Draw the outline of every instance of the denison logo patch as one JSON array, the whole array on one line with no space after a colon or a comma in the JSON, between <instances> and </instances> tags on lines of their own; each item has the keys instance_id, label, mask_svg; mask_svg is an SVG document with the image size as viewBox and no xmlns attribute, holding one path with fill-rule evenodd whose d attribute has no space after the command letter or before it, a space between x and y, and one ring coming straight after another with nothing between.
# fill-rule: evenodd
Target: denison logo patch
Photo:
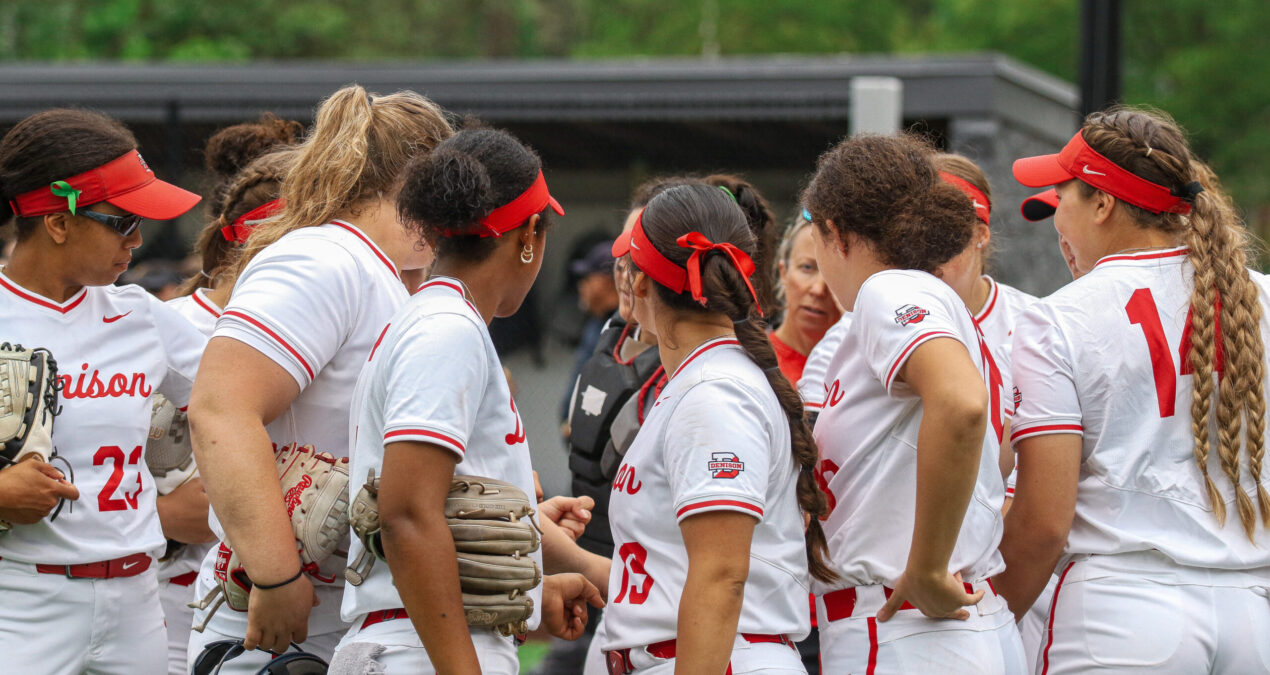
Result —
<instances>
[{"instance_id":1,"label":"denison logo patch","mask_svg":"<svg viewBox=\"0 0 1270 675\"><path fill-rule=\"evenodd\" d=\"M895 319L896 323L902 326L919 323L927 316L930 315L928 311L915 305L909 304L899 308L895 312Z\"/></svg>"},{"instance_id":2,"label":"denison logo patch","mask_svg":"<svg viewBox=\"0 0 1270 675\"><path fill-rule=\"evenodd\" d=\"M712 478L721 479L731 479L737 477L744 469L744 463L740 461L736 454L731 452L713 452L711 458L708 463L708 468L712 474Z\"/></svg>"}]
</instances>

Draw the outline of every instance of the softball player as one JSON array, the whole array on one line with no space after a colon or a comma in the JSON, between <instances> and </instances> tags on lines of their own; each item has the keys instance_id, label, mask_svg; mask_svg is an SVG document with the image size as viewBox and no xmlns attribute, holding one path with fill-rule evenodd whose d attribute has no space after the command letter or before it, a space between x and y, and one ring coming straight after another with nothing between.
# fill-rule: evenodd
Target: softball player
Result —
<instances>
[{"instance_id":1,"label":"softball player","mask_svg":"<svg viewBox=\"0 0 1270 675\"><path fill-rule=\"evenodd\" d=\"M1123 108L1091 115L1061 153L1016 161L1014 176L1028 186L1058 185L1055 224L1085 275L1028 309L1015 332L1014 373L1021 399L1013 433L1020 457L1018 487L1001 548L1009 566L997 585L1020 614L1030 605L1053 570L1059 574L1036 672L1048 673L1144 671L1167 673L1249 673L1270 670L1270 601L1270 538L1263 523L1270 519L1270 500L1261 467L1264 450L1266 277L1246 269L1246 232L1210 169L1191 153L1181 129L1161 114Z\"/></svg>"},{"instance_id":2,"label":"softball player","mask_svg":"<svg viewBox=\"0 0 1270 675\"><path fill-rule=\"evenodd\" d=\"M420 241L434 241L438 255L432 277L386 325L354 394L351 424L356 438L350 471L356 491L372 469L381 480L378 498L386 563L374 564L362 585L347 587L341 613L353 626L341 643L331 668L345 672L514 674L519 671L515 640L489 628L468 628L464 618L455 553L443 506L455 473L498 479L517 485L526 495L534 495L534 481L524 429L488 330L490 319L515 313L542 268L549 209L561 216L564 211L550 194L537 156L506 132L485 129L460 132L409 167L399 199L399 212ZM573 614L582 595L600 605L599 592L577 575L549 575L530 594L535 610L529 628L541 621L553 634L574 639L583 632L586 617ZM351 554L360 555L363 544L355 539ZM544 532L544 550L556 543ZM542 566L542 550L530 554Z\"/></svg>"},{"instance_id":3,"label":"softball player","mask_svg":"<svg viewBox=\"0 0 1270 675\"><path fill-rule=\"evenodd\" d=\"M857 136L841 143L823 157L803 199L816 225L819 264L836 296L853 315L841 345L829 366L830 382L815 431L832 510L826 522L831 560L841 579L815 583L825 672L890 673L1018 673L1024 668L1021 647L1011 614L986 580L1004 568L996 547L1000 537L1003 486L997 463L1003 421L1002 384L991 355L962 299L930 272L964 249L975 227L970 200L940 178L931 163L932 149L914 137Z\"/></svg>"},{"instance_id":4,"label":"softball player","mask_svg":"<svg viewBox=\"0 0 1270 675\"><path fill-rule=\"evenodd\" d=\"M629 256L634 272L629 283L636 319L661 337L660 354L670 379L625 456L613 486L610 515L615 547L603 636L609 672L805 672L794 644L809 632L807 596L808 557L814 573L829 577L820 557L824 544L818 521L813 520L804 541L801 510L818 517L826 508L811 473L816 459L795 392L781 374L760 322L761 311L749 279L756 268L746 251L754 246L744 215L726 191L694 183L668 189L651 200L630 232L614 243L614 256Z\"/></svg>"},{"instance_id":5,"label":"softball player","mask_svg":"<svg viewBox=\"0 0 1270 675\"><path fill-rule=\"evenodd\" d=\"M298 442L339 457L349 454L347 417L357 376L390 317L408 298L398 269L422 267L429 261L398 221L391 195L397 176L414 153L431 148L453 133L438 106L410 91L374 98L352 85L337 92L320 105L310 135L298 149L281 191L287 206L279 216L252 232L238 267L232 299L219 319L204 359L190 415L196 457L214 512L251 578L258 585L285 584L275 589L254 589L247 614L221 609L209 619L200 610L194 618L205 630L191 632L189 658L194 660L208 641L243 638L246 646L285 649L289 642L304 643L303 648L328 660L347 625L338 615L345 558L333 555L312 578L319 583L316 595L308 575L297 573L300 563L270 448ZM214 585L214 551L204 559L194 595L201 598ZM243 656L228 664L237 672L252 672L268 661L267 653Z\"/></svg>"},{"instance_id":6,"label":"softball player","mask_svg":"<svg viewBox=\"0 0 1270 675\"><path fill-rule=\"evenodd\" d=\"M7 671L21 673L166 673L163 618L153 560L163 553L166 542L158 515L153 479L143 462L153 393L162 393L179 406L185 406L206 338L170 309L137 286L113 286L142 240L139 227L143 218L172 219L194 207L200 197L158 180L137 151L135 137L118 122L99 114L77 110L49 110L24 119L0 143L0 216L17 218L18 243L11 261L0 273L0 319L5 341L49 349L58 363L61 387L52 443L71 466L79 498L55 519L16 526L0 538L0 649ZM61 496L73 499L76 492L68 486Z\"/></svg>"}]
</instances>

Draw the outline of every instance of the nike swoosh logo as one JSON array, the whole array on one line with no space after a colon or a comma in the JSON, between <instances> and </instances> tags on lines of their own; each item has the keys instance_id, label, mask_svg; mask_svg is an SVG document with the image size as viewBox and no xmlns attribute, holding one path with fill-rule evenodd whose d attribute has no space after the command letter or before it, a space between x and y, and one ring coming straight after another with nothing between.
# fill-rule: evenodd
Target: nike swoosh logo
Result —
<instances>
[{"instance_id":1,"label":"nike swoosh logo","mask_svg":"<svg viewBox=\"0 0 1270 675\"><path fill-rule=\"evenodd\" d=\"M984 205L979 203L975 200L972 199L972 206L977 210L981 209L985 209L988 208Z\"/></svg>"},{"instance_id":2,"label":"nike swoosh logo","mask_svg":"<svg viewBox=\"0 0 1270 675\"><path fill-rule=\"evenodd\" d=\"M642 250L636 243L632 240L630 243L630 247L637 250Z\"/></svg>"},{"instance_id":3,"label":"nike swoosh logo","mask_svg":"<svg viewBox=\"0 0 1270 675\"><path fill-rule=\"evenodd\" d=\"M103 323L112 323L132 313L130 311L113 317L103 317Z\"/></svg>"},{"instance_id":4,"label":"nike swoosh logo","mask_svg":"<svg viewBox=\"0 0 1270 675\"><path fill-rule=\"evenodd\" d=\"M121 564L121 570L125 571L139 564L139 562L131 562L129 563L125 563Z\"/></svg>"},{"instance_id":5,"label":"nike swoosh logo","mask_svg":"<svg viewBox=\"0 0 1270 675\"><path fill-rule=\"evenodd\" d=\"M1083 166L1083 173L1087 174L1092 175L1106 176L1106 174L1102 172L1095 171L1090 169L1088 165Z\"/></svg>"}]
</instances>

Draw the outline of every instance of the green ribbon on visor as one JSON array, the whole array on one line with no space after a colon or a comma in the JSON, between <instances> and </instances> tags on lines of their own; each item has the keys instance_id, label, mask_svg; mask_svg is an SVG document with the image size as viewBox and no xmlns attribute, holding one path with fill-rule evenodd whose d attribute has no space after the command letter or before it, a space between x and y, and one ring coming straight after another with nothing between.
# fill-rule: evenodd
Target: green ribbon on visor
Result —
<instances>
[{"instance_id":1,"label":"green ribbon on visor","mask_svg":"<svg viewBox=\"0 0 1270 675\"><path fill-rule=\"evenodd\" d=\"M83 191L73 188L70 184L65 181L55 181L50 185L50 189L53 195L67 199L69 211L74 215L76 214L78 198Z\"/></svg>"}]
</instances>

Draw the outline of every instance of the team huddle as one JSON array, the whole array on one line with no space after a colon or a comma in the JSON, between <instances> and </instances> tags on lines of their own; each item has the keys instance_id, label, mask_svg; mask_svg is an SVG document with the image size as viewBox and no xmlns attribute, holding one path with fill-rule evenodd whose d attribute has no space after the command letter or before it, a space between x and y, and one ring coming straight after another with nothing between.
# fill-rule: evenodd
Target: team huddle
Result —
<instances>
[{"instance_id":1,"label":"team huddle","mask_svg":"<svg viewBox=\"0 0 1270 675\"><path fill-rule=\"evenodd\" d=\"M847 137L820 157L799 199L799 217L781 231L759 191L734 175L662 177L640 187L610 252L619 305L578 374L567 406L573 495L542 500L515 396L488 325L517 311L535 283L562 206L551 194L540 157L510 133L455 118L413 91L379 96L350 85L320 103L311 129L270 116L218 132L206 149L217 182L195 250L203 269L167 304L119 279L140 243L142 219L171 220L197 206L200 196L157 179L122 123L92 111L56 108L27 117L0 139L0 225L13 221L17 244L0 274L0 653L13 673L519 673L518 646L536 629L577 646L574 665L535 672L626 673L1247 673L1270 672L1270 498L1263 474L1268 280L1249 268L1249 235L1214 173L1192 153L1180 128L1164 114L1122 107L1091 115L1060 153L1017 160L1014 178L1042 191L1021 206L1028 221L1053 221L1073 282L1036 299L983 273L991 250L992 193L980 167L910 134Z\"/></svg>"}]
</instances>

